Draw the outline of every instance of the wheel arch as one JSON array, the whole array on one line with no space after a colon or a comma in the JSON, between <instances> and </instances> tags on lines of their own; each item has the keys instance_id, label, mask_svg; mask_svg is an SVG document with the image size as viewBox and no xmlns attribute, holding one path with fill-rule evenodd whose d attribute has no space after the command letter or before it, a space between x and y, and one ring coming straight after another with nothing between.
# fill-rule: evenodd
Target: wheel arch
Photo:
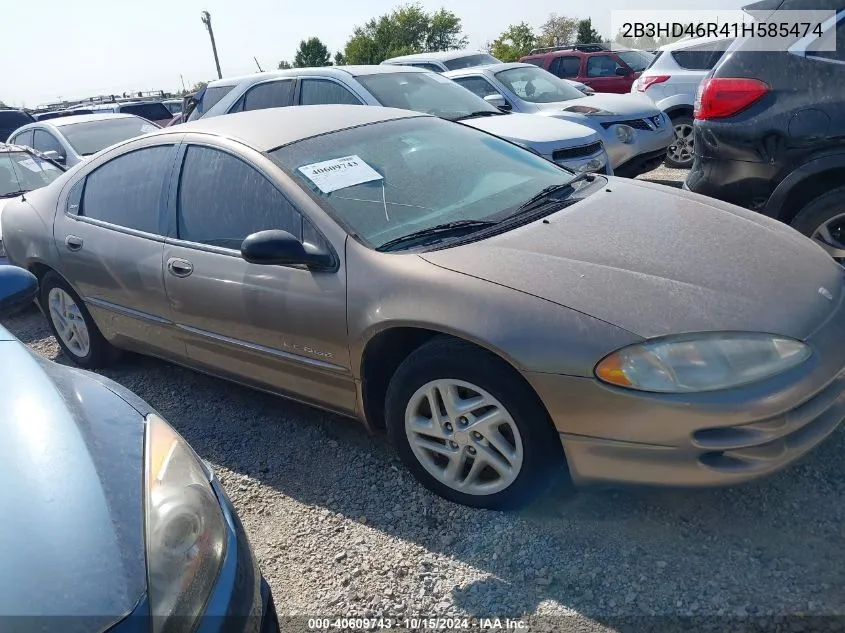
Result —
<instances>
[{"instance_id":1,"label":"wheel arch","mask_svg":"<svg viewBox=\"0 0 845 633\"><path fill-rule=\"evenodd\" d=\"M673 117L682 116L688 116L692 117L694 113L694 110L692 106L687 104L678 104L680 105L671 106L664 109L664 111L671 120Z\"/></svg>"},{"instance_id":2,"label":"wheel arch","mask_svg":"<svg viewBox=\"0 0 845 633\"><path fill-rule=\"evenodd\" d=\"M801 210L810 202L831 189L841 185L845 180L845 152L816 158L802 165L791 173L779 183L769 198L763 211L767 216L781 221L789 225Z\"/></svg>"}]
</instances>

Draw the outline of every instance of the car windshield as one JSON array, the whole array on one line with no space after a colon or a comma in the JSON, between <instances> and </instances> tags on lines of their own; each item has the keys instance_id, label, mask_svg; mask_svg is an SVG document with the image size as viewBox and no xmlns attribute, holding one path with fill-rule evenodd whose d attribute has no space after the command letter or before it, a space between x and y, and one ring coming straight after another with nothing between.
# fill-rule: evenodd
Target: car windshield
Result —
<instances>
[{"instance_id":1,"label":"car windshield","mask_svg":"<svg viewBox=\"0 0 845 633\"><path fill-rule=\"evenodd\" d=\"M475 54L467 56L453 59L443 62L446 67L450 70L455 70L486 65L501 63L498 59L488 54Z\"/></svg>"},{"instance_id":2,"label":"car windshield","mask_svg":"<svg viewBox=\"0 0 845 633\"><path fill-rule=\"evenodd\" d=\"M353 128L299 141L270 152L271 157L317 199L331 216L349 232L374 248L406 235L451 222L497 221L515 212L522 204L550 186L568 184L574 175L537 155L501 139L466 126L457 125L431 117L413 117Z\"/></svg>"},{"instance_id":3,"label":"car windshield","mask_svg":"<svg viewBox=\"0 0 845 633\"><path fill-rule=\"evenodd\" d=\"M55 180L63 172L52 163L37 156L22 151L20 152L0 152L0 198L4 198L24 192L40 188Z\"/></svg>"},{"instance_id":4,"label":"car windshield","mask_svg":"<svg viewBox=\"0 0 845 633\"><path fill-rule=\"evenodd\" d=\"M156 125L139 117L134 116L77 123L61 126L59 129L76 153L82 156L88 156L96 153L105 148L125 140L159 129Z\"/></svg>"},{"instance_id":5,"label":"car windshield","mask_svg":"<svg viewBox=\"0 0 845 633\"><path fill-rule=\"evenodd\" d=\"M427 72L399 72L397 73L379 73L370 75L358 76L357 80L384 106L422 112L454 121L478 113L502 114L499 110L471 92L452 81L435 73Z\"/></svg>"},{"instance_id":6,"label":"car windshield","mask_svg":"<svg viewBox=\"0 0 845 633\"><path fill-rule=\"evenodd\" d=\"M646 69L651 63L654 58L654 54L649 53L642 51L617 51L616 55L636 72L640 72Z\"/></svg>"},{"instance_id":7,"label":"car windshield","mask_svg":"<svg viewBox=\"0 0 845 633\"><path fill-rule=\"evenodd\" d=\"M564 81L544 70L533 66L523 66L501 71L495 75L499 81L520 98L531 103L551 103L583 98L585 95L574 86Z\"/></svg>"},{"instance_id":8,"label":"car windshield","mask_svg":"<svg viewBox=\"0 0 845 633\"><path fill-rule=\"evenodd\" d=\"M122 113L131 114L153 121L157 121L170 119L172 115L169 109L163 103L149 103L145 104L136 104L124 105L119 108Z\"/></svg>"}]
</instances>

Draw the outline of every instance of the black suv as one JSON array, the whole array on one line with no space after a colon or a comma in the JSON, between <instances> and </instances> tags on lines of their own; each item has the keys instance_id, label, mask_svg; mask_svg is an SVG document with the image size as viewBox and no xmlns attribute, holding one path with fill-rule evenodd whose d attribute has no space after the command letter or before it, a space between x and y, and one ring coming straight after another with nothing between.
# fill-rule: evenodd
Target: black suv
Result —
<instances>
[{"instance_id":1,"label":"black suv","mask_svg":"<svg viewBox=\"0 0 845 633\"><path fill-rule=\"evenodd\" d=\"M765 0L744 8L748 11L789 10L831 10L837 12L835 18L823 24L824 33L796 39L786 51L770 52L749 49L756 45L747 39L738 39L699 86L695 107L694 138L694 162L684 188L739 205L785 222L816 241L841 262L845 256L845 0ZM830 43L835 35L836 51L821 43Z\"/></svg>"},{"instance_id":2,"label":"black suv","mask_svg":"<svg viewBox=\"0 0 845 633\"><path fill-rule=\"evenodd\" d=\"M36 120L29 114L22 110L7 108L0 108L0 143L4 143L13 131L24 125L34 122Z\"/></svg>"}]
</instances>

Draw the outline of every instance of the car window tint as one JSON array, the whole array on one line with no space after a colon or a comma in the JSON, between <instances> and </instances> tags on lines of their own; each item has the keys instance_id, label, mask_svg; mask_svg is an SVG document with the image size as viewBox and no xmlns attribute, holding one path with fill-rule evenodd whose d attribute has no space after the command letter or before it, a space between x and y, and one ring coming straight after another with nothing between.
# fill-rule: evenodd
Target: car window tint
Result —
<instances>
[{"instance_id":1,"label":"car window tint","mask_svg":"<svg viewBox=\"0 0 845 633\"><path fill-rule=\"evenodd\" d=\"M148 104L134 104L121 106L120 111L124 113L137 115L150 121L157 121L170 119L172 115L169 109L163 103L152 103Z\"/></svg>"},{"instance_id":2,"label":"car window tint","mask_svg":"<svg viewBox=\"0 0 845 633\"><path fill-rule=\"evenodd\" d=\"M712 70L723 54L731 40L722 41L703 45L683 50L678 50L671 52L671 56L680 67L689 70Z\"/></svg>"},{"instance_id":3,"label":"car window tint","mask_svg":"<svg viewBox=\"0 0 845 633\"><path fill-rule=\"evenodd\" d=\"M554 58L550 66L549 71L559 77L577 77L580 69L581 61L580 57L570 56L560 56L555 58Z\"/></svg>"},{"instance_id":4,"label":"car window tint","mask_svg":"<svg viewBox=\"0 0 845 633\"><path fill-rule=\"evenodd\" d=\"M34 131L33 147L41 152L55 151L62 155L66 154L63 147L53 135L43 130L37 130Z\"/></svg>"},{"instance_id":5,"label":"car window tint","mask_svg":"<svg viewBox=\"0 0 845 633\"><path fill-rule=\"evenodd\" d=\"M439 73L443 72L442 68L434 64L428 63L414 63L413 66Z\"/></svg>"},{"instance_id":6,"label":"car window tint","mask_svg":"<svg viewBox=\"0 0 845 633\"><path fill-rule=\"evenodd\" d=\"M284 80L282 81L274 81L260 84L249 89L242 99L238 104L240 107L237 111L243 110L247 111L264 109L278 107L283 107L291 105L291 100L294 84L293 80Z\"/></svg>"},{"instance_id":7,"label":"car window tint","mask_svg":"<svg viewBox=\"0 0 845 633\"><path fill-rule=\"evenodd\" d=\"M172 165L174 147L170 145L140 149L120 156L106 163L87 176L80 215L124 227L155 234L159 233L159 217L163 190Z\"/></svg>"},{"instance_id":8,"label":"car window tint","mask_svg":"<svg viewBox=\"0 0 845 633\"><path fill-rule=\"evenodd\" d=\"M841 11L838 24L836 29L830 28L819 38L807 47L807 55L811 57L839 62L845 62L845 11ZM835 50L831 50L833 46L835 38ZM824 48L828 50L819 50Z\"/></svg>"},{"instance_id":9,"label":"car window tint","mask_svg":"<svg viewBox=\"0 0 845 633\"><path fill-rule=\"evenodd\" d=\"M485 79L481 77L461 77L453 79L455 82L479 96L483 98L490 95L499 94L497 90Z\"/></svg>"},{"instance_id":10,"label":"car window tint","mask_svg":"<svg viewBox=\"0 0 845 633\"><path fill-rule=\"evenodd\" d=\"M22 133L21 133L14 137L14 139L10 141L13 144L21 145L26 146L32 146L33 132L32 130L28 130Z\"/></svg>"},{"instance_id":11,"label":"car window tint","mask_svg":"<svg viewBox=\"0 0 845 633\"><path fill-rule=\"evenodd\" d=\"M588 77L615 77L616 69L621 67L615 59L608 55L595 55L588 58L587 65L587 69L586 73Z\"/></svg>"},{"instance_id":12,"label":"car window tint","mask_svg":"<svg viewBox=\"0 0 845 633\"><path fill-rule=\"evenodd\" d=\"M246 237L255 232L271 229L286 230L298 238L302 239L302 223L300 214L264 175L242 160L220 150L198 146L192 146L187 149L180 180L178 202L178 237L184 240L238 250Z\"/></svg>"},{"instance_id":13,"label":"car window tint","mask_svg":"<svg viewBox=\"0 0 845 633\"><path fill-rule=\"evenodd\" d=\"M360 105L360 101L348 90L335 82L317 79L303 79L301 85L300 104L305 105L328 104L343 104Z\"/></svg>"}]
</instances>

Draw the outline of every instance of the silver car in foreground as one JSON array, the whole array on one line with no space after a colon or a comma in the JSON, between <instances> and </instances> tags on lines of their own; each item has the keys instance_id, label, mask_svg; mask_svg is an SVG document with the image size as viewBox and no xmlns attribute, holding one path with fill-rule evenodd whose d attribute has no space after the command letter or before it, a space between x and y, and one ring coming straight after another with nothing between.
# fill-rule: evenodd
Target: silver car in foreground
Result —
<instances>
[{"instance_id":1,"label":"silver car in foreground","mask_svg":"<svg viewBox=\"0 0 845 633\"><path fill-rule=\"evenodd\" d=\"M634 177L655 169L663 162L667 148L675 138L670 120L649 98L641 96L598 93L587 96L551 73L528 63L509 63L477 67L444 73L448 77L487 101L511 112L534 114L557 118L590 126L599 133L610 157L615 176Z\"/></svg>"},{"instance_id":2,"label":"silver car in foreground","mask_svg":"<svg viewBox=\"0 0 845 633\"><path fill-rule=\"evenodd\" d=\"M211 118L167 129L116 146L6 208L2 221L9 259L40 276L42 306L65 354L87 368L113 360L117 348L139 351L357 418L373 429L386 428L406 465L422 483L453 501L484 507L511 507L528 503L559 477L577 484L624 483L695 486L730 485L770 474L802 456L835 430L845 415L845 271L811 240L775 220L701 196L649 183L568 171L493 135L407 110L345 106L276 108Z\"/></svg>"},{"instance_id":3,"label":"silver car in foreground","mask_svg":"<svg viewBox=\"0 0 845 633\"><path fill-rule=\"evenodd\" d=\"M15 130L10 137L9 143L31 147L40 152L45 156L69 168L81 162L105 148L122 141L160 129L157 124L136 115L106 112L96 114L75 115L31 123Z\"/></svg>"},{"instance_id":4,"label":"silver car in foreground","mask_svg":"<svg viewBox=\"0 0 845 633\"><path fill-rule=\"evenodd\" d=\"M550 160L577 172L588 171L609 174L613 172L598 132L587 126L574 122L558 120L542 120L525 114L511 114L503 117L501 111L440 75L419 68L372 65L296 69L270 73L257 73L244 79L204 114L203 118L244 111L298 105L354 104L392 107L422 112L467 125L501 137L528 148Z\"/></svg>"}]
</instances>

